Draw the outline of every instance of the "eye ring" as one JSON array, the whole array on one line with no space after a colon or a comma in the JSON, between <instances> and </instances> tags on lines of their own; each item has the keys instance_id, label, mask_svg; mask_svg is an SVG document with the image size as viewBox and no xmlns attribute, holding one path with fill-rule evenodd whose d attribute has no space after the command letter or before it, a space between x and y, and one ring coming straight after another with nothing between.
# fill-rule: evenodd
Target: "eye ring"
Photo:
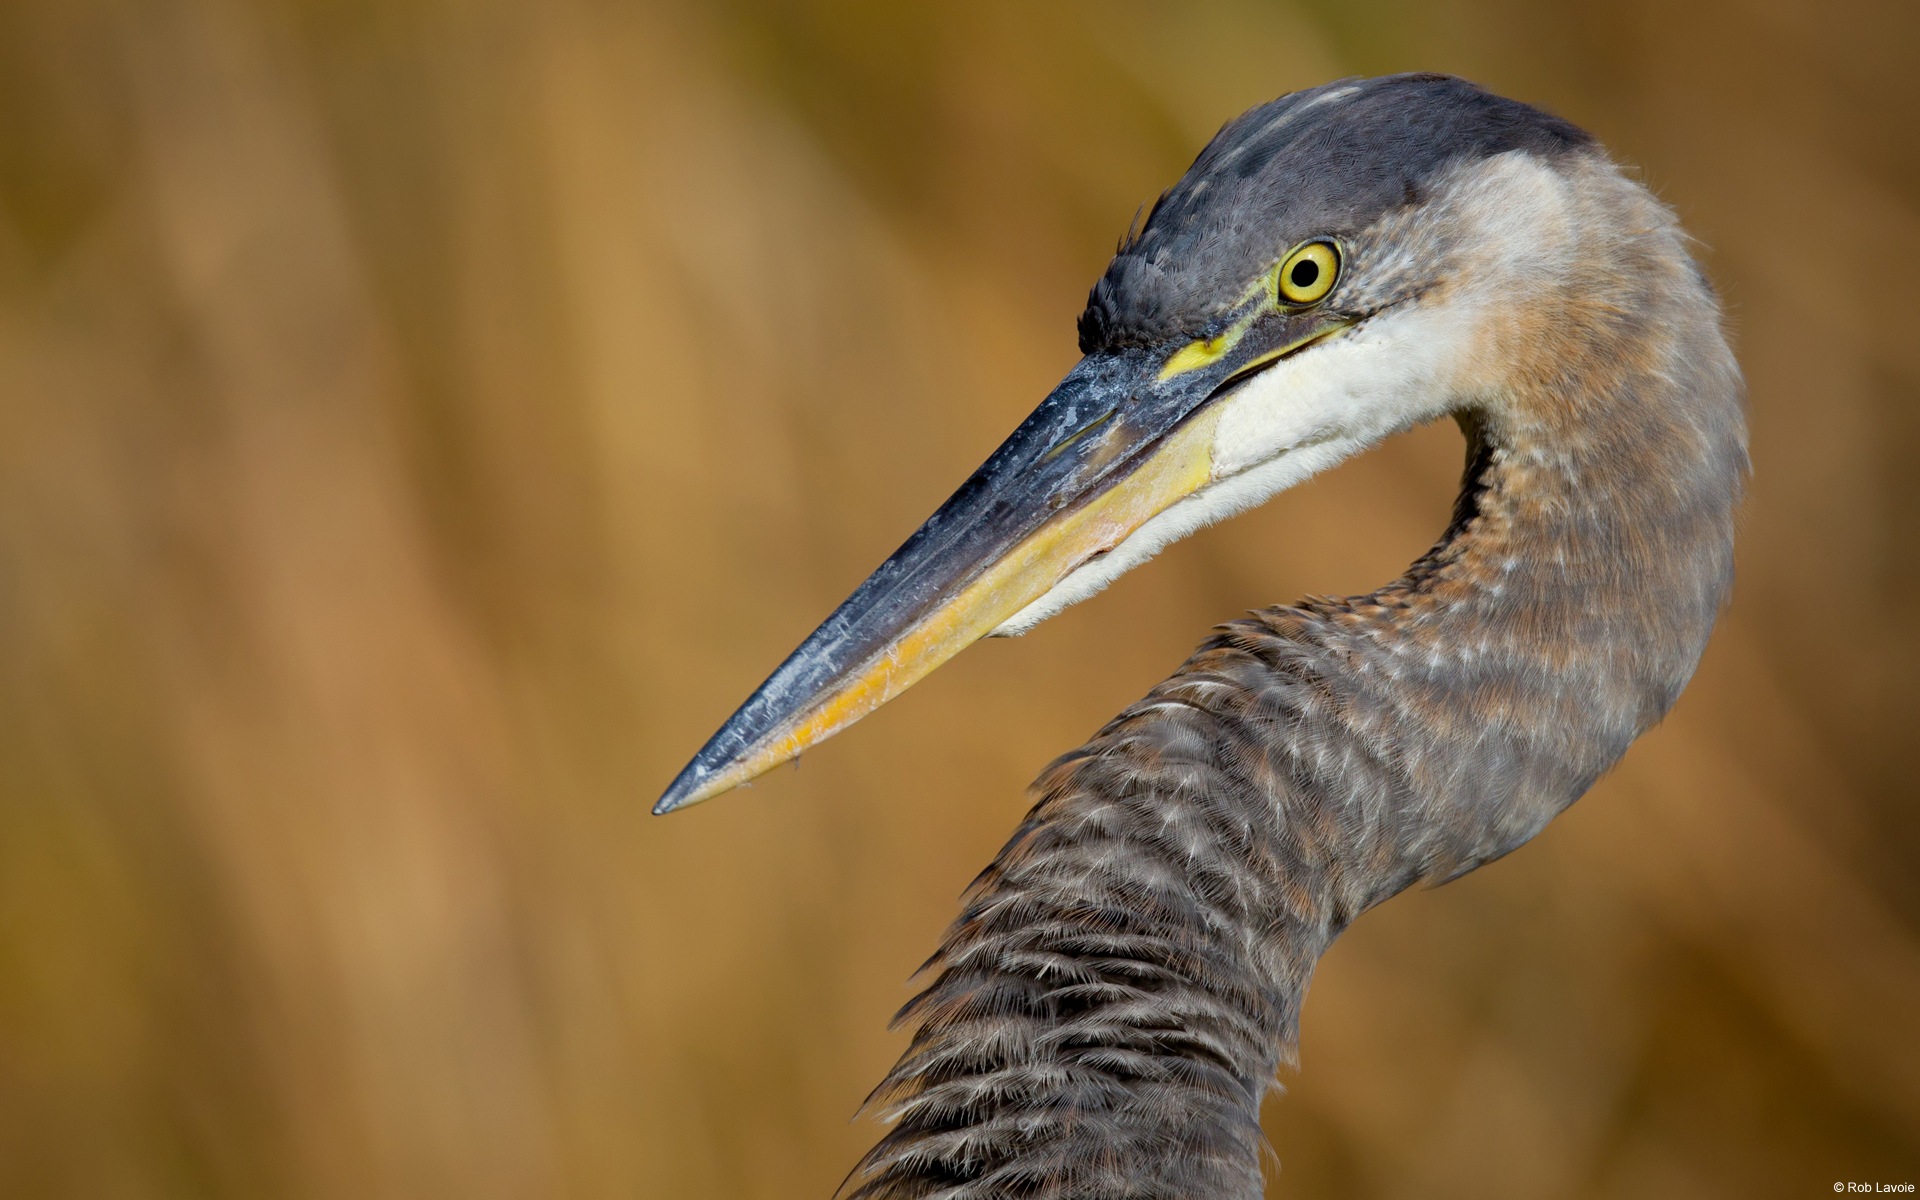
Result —
<instances>
[{"instance_id":1,"label":"eye ring","mask_svg":"<svg viewBox=\"0 0 1920 1200\"><path fill-rule=\"evenodd\" d=\"M1278 302L1297 307L1317 303L1331 291L1339 276L1341 261L1339 250L1333 242L1324 239L1306 242L1292 250L1282 261L1274 276Z\"/></svg>"}]
</instances>

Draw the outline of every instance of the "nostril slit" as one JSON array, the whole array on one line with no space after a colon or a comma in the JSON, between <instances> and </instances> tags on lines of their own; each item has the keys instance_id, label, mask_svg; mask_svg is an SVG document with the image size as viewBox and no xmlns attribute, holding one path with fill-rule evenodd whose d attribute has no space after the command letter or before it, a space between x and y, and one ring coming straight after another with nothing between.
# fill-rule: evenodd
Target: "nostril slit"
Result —
<instances>
[{"instance_id":1,"label":"nostril slit","mask_svg":"<svg viewBox=\"0 0 1920 1200\"><path fill-rule=\"evenodd\" d=\"M1048 451L1041 459L1042 463L1051 462L1084 438L1095 429L1113 417L1117 412L1118 408L1112 408L1086 424Z\"/></svg>"}]
</instances>

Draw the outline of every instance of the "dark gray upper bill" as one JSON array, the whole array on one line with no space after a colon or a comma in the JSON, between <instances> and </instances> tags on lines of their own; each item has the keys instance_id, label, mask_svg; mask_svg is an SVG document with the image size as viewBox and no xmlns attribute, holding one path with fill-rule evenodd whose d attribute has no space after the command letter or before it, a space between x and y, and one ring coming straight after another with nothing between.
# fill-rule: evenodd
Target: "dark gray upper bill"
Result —
<instances>
[{"instance_id":1,"label":"dark gray upper bill","mask_svg":"<svg viewBox=\"0 0 1920 1200\"><path fill-rule=\"evenodd\" d=\"M1139 454L1153 446L1207 399L1214 372L1197 372L1162 386L1153 382L1160 360L1142 349L1084 358L988 459L932 516L797 648L712 737L672 783L652 810L658 815L676 809L708 779L804 714L835 681L864 666L915 622L1060 511L1091 498L1128 473ZM1125 439L1120 452L1090 459L1090 450L1115 435Z\"/></svg>"}]
</instances>

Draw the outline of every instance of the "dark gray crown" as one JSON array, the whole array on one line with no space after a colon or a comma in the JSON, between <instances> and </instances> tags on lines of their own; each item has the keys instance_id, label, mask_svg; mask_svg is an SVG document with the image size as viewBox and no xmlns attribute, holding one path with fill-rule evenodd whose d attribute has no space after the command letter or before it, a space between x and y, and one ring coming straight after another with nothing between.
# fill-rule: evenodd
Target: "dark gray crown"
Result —
<instances>
[{"instance_id":1,"label":"dark gray crown","mask_svg":"<svg viewBox=\"0 0 1920 1200\"><path fill-rule=\"evenodd\" d=\"M1593 137L1572 124L1528 105L1498 96L1454 76L1405 74L1371 79L1349 79L1287 95L1249 111L1223 127L1180 180L1157 200L1143 227L1122 246L1093 290L1078 325L1082 352L1158 344L1178 335L1197 335L1240 294L1247 282L1292 244L1318 235L1347 236L1366 228L1389 210L1421 201L1425 183L1454 163L1520 149L1550 157L1593 145Z\"/></svg>"}]
</instances>

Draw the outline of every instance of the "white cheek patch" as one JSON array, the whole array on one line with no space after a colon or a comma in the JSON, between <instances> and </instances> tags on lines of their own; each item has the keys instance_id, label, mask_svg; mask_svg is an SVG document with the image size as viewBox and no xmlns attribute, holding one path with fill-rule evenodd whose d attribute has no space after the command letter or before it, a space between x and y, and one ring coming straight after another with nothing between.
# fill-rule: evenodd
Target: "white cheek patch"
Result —
<instances>
[{"instance_id":1,"label":"white cheek patch","mask_svg":"<svg viewBox=\"0 0 1920 1200\"><path fill-rule=\"evenodd\" d=\"M1457 303L1429 309L1417 305L1376 319L1363 328L1331 338L1269 368L1223 400L1213 445L1211 482L1149 519L1113 550L1081 566L992 632L991 636L1018 636L1065 608L1091 596L1168 545L1212 523L1245 511L1385 437L1449 411L1456 394L1457 371L1474 331L1472 317Z\"/></svg>"},{"instance_id":2,"label":"white cheek patch","mask_svg":"<svg viewBox=\"0 0 1920 1200\"><path fill-rule=\"evenodd\" d=\"M1257 506L1273 495L1344 459L1367 443L1338 439L1322 442L1268 462L1232 478L1211 483L1170 506L1140 526L1116 548L1078 568L987 635L994 637L1017 637L1067 607L1097 594L1121 575L1154 557L1162 548L1204 527Z\"/></svg>"},{"instance_id":3,"label":"white cheek patch","mask_svg":"<svg viewBox=\"0 0 1920 1200\"><path fill-rule=\"evenodd\" d=\"M1452 407L1460 363L1476 332L1469 306L1454 302L1431 307L1416 302L1317 344L1261 373L1223 400L1213 447L1213 480L1223 481L1281 456L1325 441L1356 441L1366 445L1441 414Z\"/></svg>"}]
</instances>

